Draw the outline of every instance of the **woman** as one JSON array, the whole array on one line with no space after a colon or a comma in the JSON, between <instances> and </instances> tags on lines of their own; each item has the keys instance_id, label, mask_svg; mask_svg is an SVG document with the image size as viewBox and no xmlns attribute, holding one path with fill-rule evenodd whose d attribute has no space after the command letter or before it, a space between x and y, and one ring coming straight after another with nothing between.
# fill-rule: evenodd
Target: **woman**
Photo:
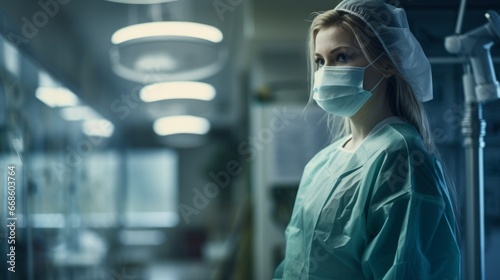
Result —
<instances>
[{"instance_id":1,"label":"woman","mask_svg":"<svg viewBox=\"0 0 500 280\"><path fill-rule=\"evenodd\" d=\"M420 102L432 100L432 86L430 65L421 47L409 30L404 10L379 1L345 0L334 9L320 14L313 20L310 30L309 50L311 59L312 99L332 116L343 118L341 138L318 153L305 167L291 219L286 231L286 257L274 273L276 279L460 279L460 259L452 185L447 183L430 133L426 115Z\"/></svg>"}]
</instances>

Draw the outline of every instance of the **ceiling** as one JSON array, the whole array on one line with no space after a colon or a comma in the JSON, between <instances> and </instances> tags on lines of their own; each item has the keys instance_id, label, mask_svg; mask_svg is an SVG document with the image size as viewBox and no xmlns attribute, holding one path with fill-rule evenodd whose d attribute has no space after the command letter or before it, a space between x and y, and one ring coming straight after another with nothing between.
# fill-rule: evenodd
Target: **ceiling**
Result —
<instances>
[{"instance_id":1,"label":"ceiling","mask_svg":"<svg viewBox=\"0 0 500 280\"><path fill-rule=\"evenodd\" d=\"M304 62L305 42L311 12L330 9L337 1L239 0L181 0L153 5L129 5L100 0L2 0L0 4L1 30L5 37L17 44L23 53L74 91L80 98L113 123L121 134L127 136L133 144L148 145L156 143L152 127L153 121L159 117L178 114L191 114L205 117L210 120L215 134L230 135L239 138L244 132L245 113L252 87L248 85L248 77L256 60L286 54L280 61L293 60ZM110 58L111 36L117 30L130 24L157 20L172 21L190 21L212 25L219 28L224 33L224 40L216 46L228 54L221 70L214 75L200 80L213 85L218 93L213 101L171 100L145 104L128 99L143 85L155 80L153 76L151 81L135 82L122 78L113 71ZM459 1L451 0L442 1L420 0L416 1L400 1L407 10L412 28L423 41L425 52L438 56L446 55L442 46L442 32L453 33ZM469 3L464 29L485 21L481 18L485 9L500 9L500 4L494 0L482 0ZM437 28L425 28L426 23L422 21L421 17L446 22ZM183 58L188 63L192 56L201 54L194 49L186 49ZM40 3L50 4L51 15ZM33 25L37 30L29 29L37 20L39 27ZM45 23L41 17L41 12L46 14Z\"/></svg>"}]
</instances>

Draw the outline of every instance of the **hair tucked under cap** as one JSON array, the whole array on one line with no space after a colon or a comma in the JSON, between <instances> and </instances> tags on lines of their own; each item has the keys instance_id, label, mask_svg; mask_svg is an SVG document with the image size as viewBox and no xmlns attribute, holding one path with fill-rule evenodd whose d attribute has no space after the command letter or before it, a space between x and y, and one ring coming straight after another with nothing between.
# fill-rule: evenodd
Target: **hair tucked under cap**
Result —
<instances>
[{"instance_id":1,"label":"hair tucked under cap","mask_svg":"<svg viewBox=\"0 0 500 280\"><path fill-rule=\"evenodd\" d=\"M408 25L406 14L404 10L378 0L365 1L361 0L344 0L335 7L335 10L343 11L353 15L361 19L371 30L372 35L379 39L394 65L408 83L417 99L422 102L432 100L433 96L431 66L420 44L411 32Z\"/></svg>"}]
</instances>

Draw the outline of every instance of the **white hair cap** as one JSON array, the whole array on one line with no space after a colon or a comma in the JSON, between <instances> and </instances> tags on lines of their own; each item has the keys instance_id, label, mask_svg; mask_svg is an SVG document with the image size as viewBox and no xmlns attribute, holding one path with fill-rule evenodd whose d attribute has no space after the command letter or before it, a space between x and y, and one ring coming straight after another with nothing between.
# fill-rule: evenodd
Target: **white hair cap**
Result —
<instances>
[{"instance_id":1,"label":"white hair cap","mask_svg":"<svg viewBox=\"0 0 500 280\"><path fill-rule=\"evenodd\" d=\"M397 69L410 86L416 98L423 103L433 99L431 66L420 44L411 32L409 28L405 11L401 8L396 7L378 0L344 0L335 7L335 10L347 12L361 19L372 31L371 36L376 36L380 41L389 57Z\"/></svg>"}]
</instances>

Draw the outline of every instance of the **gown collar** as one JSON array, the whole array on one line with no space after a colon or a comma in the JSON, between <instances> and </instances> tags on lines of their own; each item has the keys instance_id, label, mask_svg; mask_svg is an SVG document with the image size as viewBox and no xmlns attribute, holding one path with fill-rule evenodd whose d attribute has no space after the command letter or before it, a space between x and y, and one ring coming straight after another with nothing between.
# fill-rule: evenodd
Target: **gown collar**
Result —
<instances>
[{"instance_id":1,"label":"gown collar","mask_svg":"<svg viewBox=\"0 0 500 280\"><path fill-rule=\"evenodd\" d=\"M400 117L396 116L392 116L381 121L376 125L375 125L365 138L360 144L357 148L356 150L352 151L345 149L344 147L347 142L352 139L352 134L348 135L344 141L341 141L340 146L339 144L338 149L344 152L349 153L355 153L363 144L366 140L377 132L386 125L388 124L395 123L399 123L404 122Z\"/></svg>"},{"instance_id":2,"label":"gown collar","mask_svg":"<svg viewBox=\"0 0 500 280\"><path fill-rule=\"evenodd\" d=\"M348 151L341 146L353 135L349 135L346 139L340 141L340 143L337 147L336 150L340 151L340 155L343 160L338 160L341 158L338 158L328 167L340 171L340 178L362 167L367 160L377 151L381 140L384 141L388 141L388 139L382 140L382 139L371 141L372 139L377 138L380 133L388 124L399 123L407 123L398 117L390 117L382 121L375 126L361 143L355 151Z\"/></svg>"}]
</instances>

